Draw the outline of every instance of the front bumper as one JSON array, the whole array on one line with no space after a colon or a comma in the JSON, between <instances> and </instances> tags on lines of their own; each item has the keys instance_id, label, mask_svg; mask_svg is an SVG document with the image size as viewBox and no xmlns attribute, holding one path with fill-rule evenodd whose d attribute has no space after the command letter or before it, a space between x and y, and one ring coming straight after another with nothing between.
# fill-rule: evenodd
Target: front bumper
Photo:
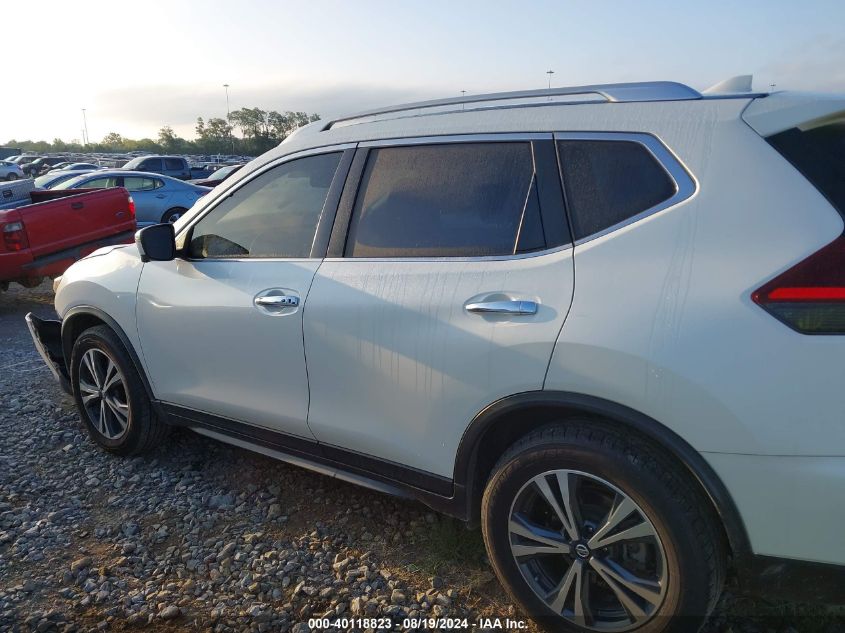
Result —
<instances>
[{"instance_id":1,"label":"front bumper","mask_svg":"<svg viewBox=\"0 0 845 633\"><path fill-rule=\"evenodd\" d=\"M61 335L61 320L44 320L28 312L25 319L36 349L57 381L66 393L72 394L72 391L63 354Z\"/></svg>"}]
</instances>

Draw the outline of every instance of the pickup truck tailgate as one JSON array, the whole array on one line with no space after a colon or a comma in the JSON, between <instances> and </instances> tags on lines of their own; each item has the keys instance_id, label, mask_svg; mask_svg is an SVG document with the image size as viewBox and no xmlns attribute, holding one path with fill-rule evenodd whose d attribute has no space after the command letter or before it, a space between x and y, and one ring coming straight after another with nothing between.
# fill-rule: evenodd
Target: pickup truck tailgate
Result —
<instances>
[{"instance_id":1,"label":"pickup truck tailgate","mask_svg":"<svg viewBox=\"0 0 845 633\"><path fill-rule=\"evenodd\" d=\"M122 188L81 190L78 194L49 200L17 209L24 225L32 253L33 259L62 252L68 249L75 249L92 251L101 246L98 242L104 238L135 231L135 218L130 208L128 192Z\"/></svg>"}]
</instances>

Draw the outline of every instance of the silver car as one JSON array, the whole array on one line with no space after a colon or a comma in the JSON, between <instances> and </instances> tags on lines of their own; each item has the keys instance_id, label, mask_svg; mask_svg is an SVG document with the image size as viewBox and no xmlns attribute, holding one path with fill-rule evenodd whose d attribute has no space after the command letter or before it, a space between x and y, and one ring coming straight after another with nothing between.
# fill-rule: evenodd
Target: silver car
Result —
<instances>
[{"instance_id":1,"label":"silver car","mask_svg":"<svg viewBox=\"0 0 845 633\"><path fill-rule=\"evenodd\" d=\"M25 176L20 166L12 162L6 161L0 161L0 180L13 181L25 177Z\"/></svg>"},{"instance_id":2,"label":"silver car","mask_svg":"<svg viewBox=\"0 0 845 633\"><path fill-rule=\"evenodd\" d=\"M170 177L152 173L120 170L102 170L85 174L61 183L52 188L56 190L119 187L125 187L130 193L136 205L136 220L139 227L148 225L175 221L201 197L210 191L210 188L193 185Z\"/></svg>"}]
</instances>

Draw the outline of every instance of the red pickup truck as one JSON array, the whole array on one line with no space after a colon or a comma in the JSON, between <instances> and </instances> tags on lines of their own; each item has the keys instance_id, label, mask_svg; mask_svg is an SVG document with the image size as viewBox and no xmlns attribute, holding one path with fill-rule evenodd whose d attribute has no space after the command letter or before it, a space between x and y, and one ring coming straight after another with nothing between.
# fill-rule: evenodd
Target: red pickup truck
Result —
<instances>
[{"instance_id":1,"label":"red pickup truck","mask_svg":"<svg viewBox=\"0 0 845 633\"><path fill-rule=\"evenodd\" d=\"M136 226L134 202L126 189L122 188L79 190L35 190L29 193L32 204L0 211L0 290L5 290L12 280L26 287L35 287L46 277L59 275L74 262L102 246L133 242Z\"/></svg>"}]
</instances>

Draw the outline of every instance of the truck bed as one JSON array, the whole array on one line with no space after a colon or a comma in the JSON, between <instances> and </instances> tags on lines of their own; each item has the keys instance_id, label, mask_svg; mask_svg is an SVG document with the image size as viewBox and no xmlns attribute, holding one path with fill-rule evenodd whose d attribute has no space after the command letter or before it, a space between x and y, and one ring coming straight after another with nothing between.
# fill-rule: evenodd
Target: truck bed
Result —
<instances>
[{"instance_id":1,"label":"truck bed","mask_svg":"<svg viewBox=\"0 0 845 633\"><path fill-rule=\"evenodd\" d=\"M32 191L30 197L32 204L0 211L0 284L7 285L9 281L16 281L24 285L39 283L42 277L59 275L72 263L103 246L132 242L136 225L130 196L124 188ZM25 238L21 239L20 225Z\"/></svg>"}]
</instances>

